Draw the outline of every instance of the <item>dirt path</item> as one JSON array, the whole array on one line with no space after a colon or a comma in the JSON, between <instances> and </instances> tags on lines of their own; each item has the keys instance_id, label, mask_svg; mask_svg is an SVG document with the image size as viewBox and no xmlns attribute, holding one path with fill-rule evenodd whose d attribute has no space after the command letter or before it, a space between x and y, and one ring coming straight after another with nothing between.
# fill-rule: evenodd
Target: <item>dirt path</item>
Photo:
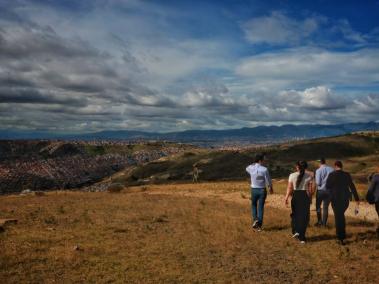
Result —
<instances>
[{"instance_id":1,"label":"dirt path","mask_svg":"<svg viewBox=\"0 0 379 284\"><path fill-rule=\"evenodd\" d=\"M250 200L248 195L241 192L222 192L215 190L192 190L188 189L168 190L163 190L159 189L157 190L147 191L151 194L170 194L193 197L206 198L219 198L226 201L234 202L242 204L249 204ZM350 205L348 209L345 214L346 216L351 217L358 218L362 220L374 222L378 221L378 217L376 212L374 206L370 205L366 203L361 203L359 207L359 214L357 215L354 214L354 210L356 206L355 202L350 202ZM286 210L290 210L290 207L287 207L284 202L284 195L280 194L268 194L266 201L266 206ZM311 208L312 214L315 214L315 204L314 199ZM330 208L329 213L333 215L333 210Z\"/></svg>"}]
</instances>

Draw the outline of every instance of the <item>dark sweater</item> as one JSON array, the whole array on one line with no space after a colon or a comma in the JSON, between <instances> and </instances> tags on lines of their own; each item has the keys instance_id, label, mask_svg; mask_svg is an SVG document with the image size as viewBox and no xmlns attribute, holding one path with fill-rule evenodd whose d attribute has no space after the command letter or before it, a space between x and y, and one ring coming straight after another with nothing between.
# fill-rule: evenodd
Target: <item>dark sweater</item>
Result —
<instances>
[{"instance_id":1,"label":"dark sweater","mask_svg":"<svg viewBox=\"0 0 379 284\"><path fill-rule=\"evenodd\" d=\"M353 182L350 174L341 170L337 170L331 173L330 173L327 179L326 186L327 189L330 193L332 201L352 200L352 194L355 200L359 202L359 197L355 186Z\"/></svg>"},{"instance_id":2,"label":"dark sweater","mask_svg":"<svg viewBox=\"0 0 379 284\"><path fill-rule=\"evenodd\" d=\"M375 202L379 202L379 174L375 174L372 178L368 191L371 191L373 193Z\"/></svg>"}]
</instances>

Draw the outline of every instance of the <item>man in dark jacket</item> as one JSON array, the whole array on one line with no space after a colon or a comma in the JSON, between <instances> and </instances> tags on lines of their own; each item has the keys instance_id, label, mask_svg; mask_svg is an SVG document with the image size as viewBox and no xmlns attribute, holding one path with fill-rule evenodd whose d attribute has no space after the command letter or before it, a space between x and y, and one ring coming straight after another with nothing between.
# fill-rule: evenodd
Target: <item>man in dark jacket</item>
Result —
<instances>
[{"instance_id":1,"label":"man in dark jacket","mask_svg":"<svg viewBox=\"0 0 379 284\"><path fill-rule=\"evenodd\" d=\"M344 214L349 206L349 201L352 200L352 195L359 206L359 197L355 186L349 173L343 171L343 165L341 161L336 161L334 165L335 171L329 174L328 179L327 177L326 187L330 194L331 198L331 202L335 217L336 232L338 240L341 245L345 245L344 240L346 238L345 223L345 218Z\"/></svg>"},{"instance_id":2,"label":"man in dark jacket","mask_svg":"<svg viewBox=\"0 0 379 284\"><path fill-rule=\"evenodd\" d=\"M379 173L375 174L374 173L371 177L370 184L368 191L372 194L375 204L375 208L379 218ZM376 231L377 232L377 236L379 239L379 224Z\"/></svg>"}]
</instances>

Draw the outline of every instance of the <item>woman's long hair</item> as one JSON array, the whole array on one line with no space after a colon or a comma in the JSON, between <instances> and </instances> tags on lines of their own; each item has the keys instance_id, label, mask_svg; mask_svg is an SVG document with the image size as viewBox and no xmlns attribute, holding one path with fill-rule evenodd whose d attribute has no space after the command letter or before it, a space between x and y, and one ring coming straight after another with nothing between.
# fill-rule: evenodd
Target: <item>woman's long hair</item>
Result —
<instances>
[{"instance_id":1,"label":"woman's long hair","mask_svg":"<svg viewBox=\"0 0 379 284\"><path fill-rule=\"evenodd\" d=\"M307 170L308 165L306 161L298 161L296 164L297 168L298 166L299 172L300 172L298 178L297 176L296 185L296 189L298 188L304 176L305 172L306 168Z\"/></svg>"}]
</instances>

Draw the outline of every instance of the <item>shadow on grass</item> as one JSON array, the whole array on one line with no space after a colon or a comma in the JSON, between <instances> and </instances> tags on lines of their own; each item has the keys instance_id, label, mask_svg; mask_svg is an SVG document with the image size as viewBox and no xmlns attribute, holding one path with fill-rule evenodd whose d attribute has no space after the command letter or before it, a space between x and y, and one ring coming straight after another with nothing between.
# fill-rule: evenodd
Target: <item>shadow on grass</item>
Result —
<instances>
[{"instance_id":1,"label":"shadow on grass","mask_svg":"<svg viewBox=\"0 0 379 284\"><path fill-rule=\"evenodd\" d=\"M334 240L336 239L336 235L334 234L321 234L323 235L319 235L307 237L307 241L310 242L318 242L323 241Z\"/></svg>"},{"instance_id":2,"label":"shadow on grass","mask_svg":"<svg viewBox=\"0 0 379 284\"><path fill-rule=\"evenodd\" d=\"M347 224L348 226L357 227L372 227L376 224L373 222L362 220L355 220L353 221L348 221Z\"/></svg>"},{"instance_id":3,"label":"shadow on grass","mask_svg":"<svg viewBox=\"0 0 379 284\"><path fill-rule=\"evenodd\" d=\"M364 240L374 240L378 239L379 236L376 231L373 231L369 230L365 232L361 232L357 234L355 240L356 242Z\"/></svg>"},{"instance_id":4,"label":"shadow on grass","mask_svg":"<svg viewBox=\"0 0 379 284\"><path fill-rule=\"evenodd\" d=\"M278 225L274 225L276 226L272 226L265 228L265 231L280 231L289 229L292 227L289 225L284 225L282 226Z\"/></svg>"},{"instance_id":5,"label":"shadow on grass","mask_svg":"<svg viewBox=\"0 0 379 284\"><path fill-rule=\"evenodd\" d=\"M346 244L360 242L366 240L375 240L379 238L379 237L376 231L368 230L368 231L355 234L347 234L345 238L349 239L353 238L353 240L346 240ZM336 235L334 234L324 234L320 235L307 237L307 241L310 242L316 242L332 240L337 240Z\"/></svg>"}]
</instances>

